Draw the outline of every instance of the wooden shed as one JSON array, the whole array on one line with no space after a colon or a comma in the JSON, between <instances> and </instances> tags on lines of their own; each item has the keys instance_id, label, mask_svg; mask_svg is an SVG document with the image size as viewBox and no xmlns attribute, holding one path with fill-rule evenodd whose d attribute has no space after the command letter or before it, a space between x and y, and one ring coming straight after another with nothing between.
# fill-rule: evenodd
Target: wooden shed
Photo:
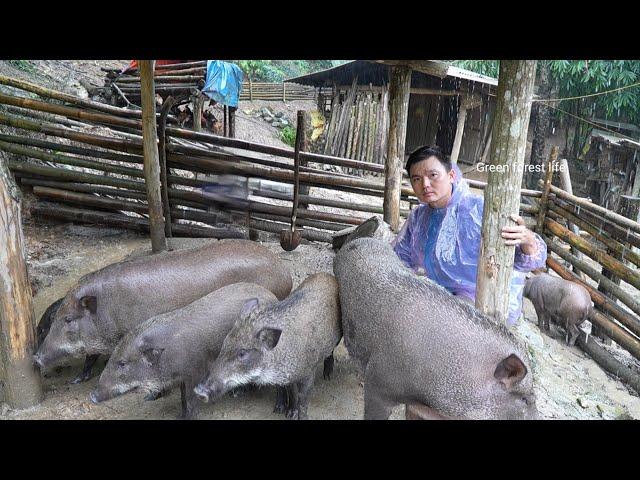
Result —
<instances>
[{"instance_id":1,"label":"wooden shed","mask_svg":"<svg viewBox=\"0 0 640 480\"><path fill-rule=\"evenodd\" d=\"M630 218L637 221L640 199L640 142L632 140L624 136L619 136L612 132L593 128L590 137L590 145L589 150L585 156L585 181L586 193L592 198L594 202L611 210L617 211Z\"/></svg>"},{"instance_id":2,"label":"wooden shed","mask_svg":"<svg viewBox=\"0 0 640 480\"><path fill-rule=\"evenodd\" d=\"M437 144L455 159L467 163L473 163L482 157L488 144L492 116L495 104L496 79L452 66L444 61L421 61L422 71L412 70L406 137L405 158L417 147L427 144ZM388 127L387 94L390 65L389 61L363 61L359 60L346 63L337 67L287 80L291 82L318 87L332 87L332 98L319 97L319 105L327 117L327 124L323 153L383 164L386 151L386 134ZM430 67L426 74L424 64Z\"/></svg>"}]
</instances>

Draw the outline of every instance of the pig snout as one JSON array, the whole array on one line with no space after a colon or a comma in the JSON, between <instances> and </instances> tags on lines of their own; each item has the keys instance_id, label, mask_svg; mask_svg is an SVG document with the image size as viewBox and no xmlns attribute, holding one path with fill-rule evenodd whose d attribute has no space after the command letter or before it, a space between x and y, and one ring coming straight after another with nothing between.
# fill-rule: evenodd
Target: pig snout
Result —
<instances>
[{"instance_id":1,"label":"pig snout","mask_svg":"<svg viewBox=\"0 0 640 480\"><path fill-rule=\"evenodd\" d=\"M207 402L212 402L224 394L224 388L222 382L208 380L205 382L201 383L194 388L195 393L202 401Z\"/></svg>"},{"instance_id":2,"label":"pig snout","mask_svg":"<svg viewBox=\"0 0 640 480\"><path fill-rule=\"evenodd\" d=\"M194 391L198 398L200 398L203 402L208 403L209 401L209 392L207 388L202 384L198 384L194 389Z\"/></svg>"},{"instance_id":3,"label":"pig snout","mask_svg":"<svg viewBox=\"0 0 640 480\"><path fill-rule=\"evenodd\" d=\"M39 352L33 355L34 366L35 364L39 369L44 369L44 365L43 360L40 353Z\"/></svg>"},{"instance_id":4,"label":"pig snout","mask_svg":"<svg viewBox=\"0 0 640 480\"><path fill-rule=\"evenodd\" d=\"M89 396L92 403L97 404L101 402L101 400L99 397L99 396L96 391L92 391Z\"/></svg>"}]
</instances>

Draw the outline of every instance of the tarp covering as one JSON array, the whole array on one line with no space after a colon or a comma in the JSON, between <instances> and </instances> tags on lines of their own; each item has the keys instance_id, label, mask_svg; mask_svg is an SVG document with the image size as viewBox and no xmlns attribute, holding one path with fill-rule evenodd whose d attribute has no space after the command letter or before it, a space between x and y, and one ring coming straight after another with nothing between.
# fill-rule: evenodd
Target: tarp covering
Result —
<instances>
[{"instance_id":1,"label":"tarp covering","mask_svg":"<svg viewBox=\"0 0 640 480\"><path fill-rule=\"evenodd\" d=\"M237 107L242 86L243 78L243 72L236 64L215 60L209 60L207 63L207 69L205 86L202 92L218 103L233 107Z\"/></svg>"}]
</instances>

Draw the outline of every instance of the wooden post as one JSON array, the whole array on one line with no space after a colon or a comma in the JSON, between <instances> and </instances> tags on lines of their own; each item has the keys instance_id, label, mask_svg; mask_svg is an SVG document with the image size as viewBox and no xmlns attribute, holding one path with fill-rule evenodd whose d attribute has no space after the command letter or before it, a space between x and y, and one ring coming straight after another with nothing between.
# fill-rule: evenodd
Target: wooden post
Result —
<instances>
[{"instance_id":1,"label":"wooden post","mask_svg":"<svg viewBox=\"0 0 640 480\"><path fill-rule=\"evenodd\" d=\"M197 132L202 132L202 114L204 102L204 98L200 93L191 97L193 108L193 130Z\"/></svg>"},{"instance_id":2,"label":"wooden post","mask_svg":"<svg viewBox=\"0 0 640 480\"><path fill-rule=\"evenodd\" d=\"M251 77L248 78L249 82L249 97L250 101L253 101L253 90L252 81Z\"/></svg>"},{"instance_id":3,"label":"wooden post","mask_svg":"<svg viewBox=\"0 0 640 480\"><path fill-rule=\"evenodd\" d=\"M282 97L283 102L286 102L286 85L283 81L283 99Z\"/></svg>"},{"instance_id":4,"label":"wooden post","mask_svg":"<svg viewBox=\"0 0 640 480\"><path fill-rule=\"evenodd\" d=\"M229 137L231 138L235 138L235 113L237 109L236 107L229 107Z\"/></svg>"},{"instance_id":5,"label":"wooden post","mask_svg":"<svg viewBox=\"0 0 640 480\"><path fill-rule=\"evenodd\" d=\"M570 176L568 162L566 158L562 158L560 161L559 170L560 188L566 191L570 194L573 194L572 186ZM582 253L572 246L571 248L571 252L578 260L582 260ZM572 223L567 224L574 234L579 235L579 227ZM574 273L584 280L584 274L574 266L573 269Z\"/></svg>"},{"instance_id":6,"label":"wooden post","mask_svg":"<svg viewBox=\"0 0 640 480\"><path fill-rule=\"evenodd\" d=\"M501 228L508 224L513 224L509 218L510 214L518 214L520 199L519 193L523 174L527 135L535 75L536 61L526 60L501 60L493 138L491 152L492 164L497 167L496 171L490 171L484 197L484 206L481 241L477 275L476 307L484 313L493 316L498 322L506 323L508 316L509 290L514 257L514 246L507 246L501 236Z\"/></svg>"},{"instance_id":7,"label":"wooden post","mask_svg":"<svg viewBox=\"0 0 640 480\"><path fill-rule=\"evenodd\" d=\"M451 162L455 164L457 162L460 150L465 124L467 112L467 108L461 98L461 102L459 110L458 115L457 127L453 145L452 150L450 157Z\"/></svg>"},{"instance_id":8,"label":"wooden post","mask_svg":"<svg viewBox=\"0 0 640 480\"><path fill-rule=\"evenodd\" d=\"M35 342L35 325L33 313L31 288L28 277L21 220L20 193L10 174L9 168L4 159L0 157L0 361L2 365L4 381L4 400L14 408L26 408L38 404L43 398L40 375L33 362Z\"/></svg>"},{"instance_id":9,"label":"wooden post","mask_svg":"<svg viewBox=\"0 0 640 480\"><path fill-rule=\"evenodd\" d=\"M312 124L311 113L301 110L297 114L297 119L301 119L303 123L302 128L298 130L302 136L300 146L300 152L308 152L310 149L310 141L313 128ZM300 185L299 188L300 195L304 196L308 196L311 188L307 185ZM307 160L300 159L300 167L306 167L308 164ZM305 209L309 208L307 203L300 202L299 208Z\"/></svg>"},{"instance_id":10,"label":"wooden post","mask_svg":"<svg viewBox=\"0 0 640 480\"><path fill-rule=\"evenodd\" d=\"M152 245L152 251L156 253L167 249L167 245L164 230L164 221L162 210L159 157L157 141L156 118L153 60L139 60L141 83L141 100L143 112L142 116L143 138L144 172L149 212L150 233Z\"/></svg>"},{"instance_id":11,"label":"wooden post","mask_svg":"<svg viewBox=\"0 0 640 480\"><path fill-rule=\"evenodd\" d=\"M551 189L554 167L558 154L558 146L553 146L550 153L549 159L546 166L545 175L545 179L542 196L539 205L539 209L536 226L536 231L539 235L543 235L544 222L548 206L548 201L549 193Z\"/></svg>"},{"instance_id":12,"label":"wooden post","mask_svg":"<svg viewBox=\"0 0 640 480\"><path fill-rule=\"evenodd\" d=\"M163 212L165 220L165 235L168 239L172 237L172 227L171 208L168 191L169 190L168 177L168 170L166 158L167 154L166 147L166 122L167 116L174 102L174 98L170 95L163 104L159 121L159 127L158 131L159 141L160 176L162 189L162 194Z\"/></svg>"},{"instance_id":13,"label":"wooden post","mask_svg":"<svg viewBox=\"0 0 640 480\"><path fill-rule=\"evenodd\" d=\"M411 69L405 66L392 66L389 71L389 124L387 150L387 156L385 164L385 182L383 207L384 213L384 221L388 223L395 232L399 229L399 223L400 195L406 136L406 131L411 80Z\"/></svg>"}]
</instances>

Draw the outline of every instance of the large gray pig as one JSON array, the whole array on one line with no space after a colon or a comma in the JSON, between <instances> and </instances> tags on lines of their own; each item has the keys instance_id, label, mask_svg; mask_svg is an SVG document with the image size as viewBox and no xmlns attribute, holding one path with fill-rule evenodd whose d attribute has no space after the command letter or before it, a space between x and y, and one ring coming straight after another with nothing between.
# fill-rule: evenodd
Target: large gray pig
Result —
<instances>
[{"instance_id":1,"label":"large gray pig","mask_svg":"<svg viewBox=\"0 0 640 480\"><path fill-rule=\"evenodd\" d=\"M47 369L73 358L86 357L85 367L74 383L87 380L91 375L91 368L100 354L109 355L119 341L129 330L150 317L182 307L225 285L244 281L259 284L271 291L280 299L285 298L292 288L292 280L287 267L274 253L254 242L246 240L222 240L199 248L174 251L127 260L111 265L81 278L75 287L70 290L57 310L49 332L33 359L42 368Z\"/></svg>"},{"instance_id":2,"label":"large gray pig","mask_svg":"<svg viewBox=\"0 0 640 480\"><path fill-rule=\"evenodd\" d=\"M426 278L418 277L403 265L389 244L373 238L360 238L346 244L334 258L334 272L338 281L345 343L350 356L358 360L364 371L365 419L387 419L395 405L417 403L425 405L438 417L470 419L524 419L537 417L531 371L525 349L508 329Z\"/></svg>"},{"instance_id":3,"label":"large gray pig","mask_svg":"<svg viewBox=\"0 0 640 480\"><path fill-rule=\"evenodd\" d=\"M183 418L192 418L196 404L193 389L205 377L208 361L216 358L226 336L237 320L244 304L252 298L267 306L278 300L270 291L258 285L249 283L238 283L223 287L182 308L150 318L129 332L116 347L100 377L97 387L89 396L95 404L137 389L145 391L149 399L154 399L180 385L181 391Z\"/></svg>"},{"instance_id":4,"label":"large gray pig","mask_svg":"<svg viewBox=\"0 0 640 480\"><path fill-rule=\"evenodd\" d=\"M549 331L549 322L552 318L566 329L566 344L574 345L580 332L578 328L589 316L592 306L592 301L589 293L582 285L543 273L541 273L526 280L523 296L530 299L536 311L540 329Z\"/></svg>"},{"instance_id":5,"label":"large gray pig","mask_svg":"<svg viewBox=\"0 0 640 480\"><path fill-rule=\"evenodd\" d=\"M288 418L306 419L308 405L317 367L327 358L331 364L333 350L342 337L337 282L331 274L319 273L310 276L284 301L268 306L255 299L244 307L239 320L225 339L218 358L210 365L207 379L195 388L195 393L205 401L215 400L232 388L249 383L286 386L289 397L286 414Z\"/></svg>"}]
</instances>

